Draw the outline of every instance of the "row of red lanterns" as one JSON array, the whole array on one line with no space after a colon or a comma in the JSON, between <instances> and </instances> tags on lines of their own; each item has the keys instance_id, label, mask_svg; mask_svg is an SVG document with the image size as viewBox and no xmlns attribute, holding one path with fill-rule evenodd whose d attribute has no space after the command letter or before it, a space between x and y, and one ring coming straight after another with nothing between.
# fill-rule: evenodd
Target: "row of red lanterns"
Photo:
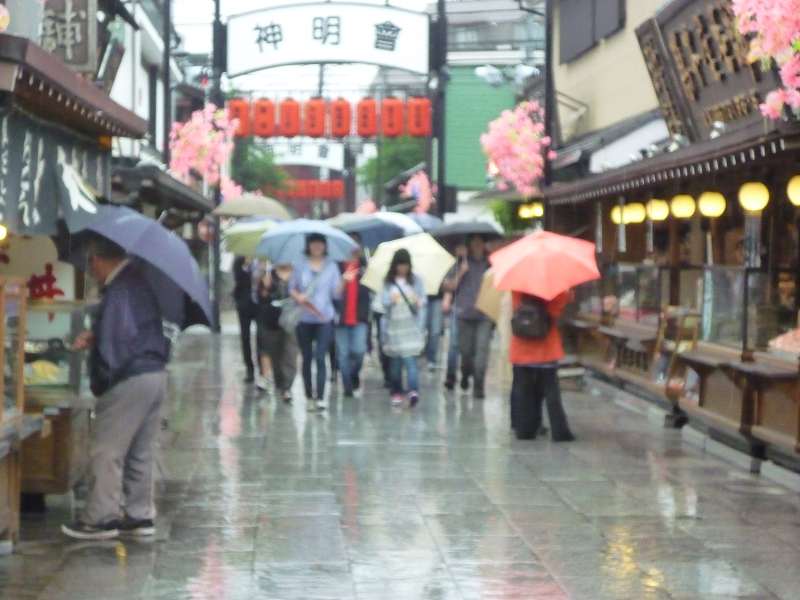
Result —
<instances>
[{"instance_id":1,"label":"row of red lanterns","mask_svg":"<svg viewBox=\"0 0 800 600\"><path fill-rule=\"evenodd\" d=\"M355 113L355 132L359 137L370 138L381 134L386 137L396 137L406 134L415 137L429 137L432 130L432 112L431 101L425 97L412 97L405 101L388 96L379 102L372 98L364 98L357 103L354 110L350 102L341 98L330 102L321 98L315 98L302 103L290 98L276 103L268 99L259 99L252 102L244 99L232 99L227 103L230 116L239 120L236 136L279 137L295 137L301 135L316 138L330 136L336 138L345 138L353 133L353 113Z\"/></svg>"},{"instance_id":2,"label":"row of red lanterns","mask_svg":"<svg viewBox=\"0 0 800 600\"><path fill-rule=\"evenodd\" d=\"M278 190L270 190L269 195L282 200L289 199L326 200L338 200L344 198L345 192L344 180L313 180L303 179L301 180L290 180L287 184L285 188Z\"/></svg>"}]
</instances>

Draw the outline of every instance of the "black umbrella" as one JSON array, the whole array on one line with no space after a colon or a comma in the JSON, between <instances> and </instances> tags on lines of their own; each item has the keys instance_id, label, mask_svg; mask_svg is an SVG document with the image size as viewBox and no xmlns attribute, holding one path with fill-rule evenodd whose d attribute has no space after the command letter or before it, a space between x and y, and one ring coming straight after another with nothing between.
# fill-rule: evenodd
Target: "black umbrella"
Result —
<instances>
[{"instance_id":1,"label":"black umbrella","mask_svg":"<svg viewBox=\"0 0 800 600\"><path fill-rule=\"evenodd\" d=\"M504 237L503 231L496 225L486 221L471 220L457 222L444 225L433 230L431 233L435 238L443 240L453 240L453 238L463 238L472 235L479 235L487 239Z\"/></svg>"}]
</instances>

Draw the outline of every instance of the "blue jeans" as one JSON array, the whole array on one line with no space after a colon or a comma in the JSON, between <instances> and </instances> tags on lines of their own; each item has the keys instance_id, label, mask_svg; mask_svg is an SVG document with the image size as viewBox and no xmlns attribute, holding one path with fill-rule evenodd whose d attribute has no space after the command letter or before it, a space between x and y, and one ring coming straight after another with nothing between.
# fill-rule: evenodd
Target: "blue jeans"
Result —
<instances>
[{"instance_id":1,"label":"blue jeans","mask_svg":"<svg viewBox=\"0 0 800 600\"><path fill-rule=\"evenodd\" d=\"M302 357L302 373L306 397L310 398L322 399L324 395L326 379L326 360L334 335L334 326L332 322L324 323L301 323L297 325L296 335ZM316 395L312 387L312 361L316 363Z\"/></svg>"},{"instance_id":2,"label":"blue jeans","mask_svg":"<svg viewBox=\"0 0 800 600\"><path fill-rule=\"evenodd\" d=\"M351 394L355 386L354 384L358 379L364 356L367 350L367 323L358 323L352 326L338 325L335 330L335 343L338 368L340 372L344 389L346 395Z\"/></svg>"},{"instance_id":3,"label":"blue jeans","mask_svg":"<svg viewBox=\"0 0 800 600\"><path fill-rule=\"evenodd\" d=\"M439 298L429 298L426 315L427 338L427 342L425 350L425 355L429 365L436 365L438 362L439 344L442 331L443 320L442 305L442 300Z\"/></svg>"},{"instance_id":4,"label":"blue jeans","mask_svg":"<svg viewBox=\"0 0 800 600\"><path fill-rule=\"evenodd\" d=\"M416 356L408 357L391 357L391 394L402 394L404 391L402 377L402 373L404 366L406 371L407 387L409 392L417 392L419 388L418 385L418 369Z\"/></svg>"},{"instance_id":5,"label":"blue jeans","mask_svg":"<svg viewBox=\"0 0 800 600\"><path fill-rule=\"evenodd\" d=\"M448 317L450 329L447 362L447 379L455 381L457 374L459 357L460 351L458 329L458 320L456 316L455 308L453 307Z\"/></svg>"}]
</instances>

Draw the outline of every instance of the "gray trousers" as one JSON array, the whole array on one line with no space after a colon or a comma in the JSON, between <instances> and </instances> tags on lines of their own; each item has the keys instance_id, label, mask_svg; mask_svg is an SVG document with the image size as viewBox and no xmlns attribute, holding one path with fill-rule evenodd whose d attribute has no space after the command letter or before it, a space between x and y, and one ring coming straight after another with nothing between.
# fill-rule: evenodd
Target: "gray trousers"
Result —
<instances>
[{"instance_id":1,"label":"gray trousers","mask_svg":"<svg viewBox=\"0 0 800 600\"><path fill-rule=\"evenodd\" d=\"M154 495L154 449L160 427L161 407L166 396L167 374L163 371L133 377L118 384L97 400L89 469L89 495L82 520L88 524L97 525L118 519L124 514L135 520L150 519L155 517Z\"/></svg>"},{"instance_id":2,"label":"gray trousers","mask_svg":"<svg viewBox=\"0 0 800 600\"><path fill-rule=\"evenodd\" d=\"M472 320L464 319L458 319L458 339L460 352L462 376L467 377L473 376L475 388L483 389L488 363L488 359L494 325L489 319Z\"/></svg>"}]
</instances>

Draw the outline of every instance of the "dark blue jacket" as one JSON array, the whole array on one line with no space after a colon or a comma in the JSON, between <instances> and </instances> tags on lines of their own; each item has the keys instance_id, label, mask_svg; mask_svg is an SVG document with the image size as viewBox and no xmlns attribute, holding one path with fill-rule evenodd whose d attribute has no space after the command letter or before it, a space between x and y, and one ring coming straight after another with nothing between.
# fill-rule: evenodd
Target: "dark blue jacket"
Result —
<instances>
[{"instance_id":1,"label":"dark blue jacket","mask_svg":"<svg viewBox=\"0 0 800 600\"><path fill-rule=\"evenodd\" d=\"M119 383L134 376L164 370L169 359L170 345L163 332L162 317L156 298L149 284L134 262L124 267L114 280L105 288L93 324L95 342L89 357L89 366L91 390L96 396L100 396Z\"/></svg>"}]
</instances>

